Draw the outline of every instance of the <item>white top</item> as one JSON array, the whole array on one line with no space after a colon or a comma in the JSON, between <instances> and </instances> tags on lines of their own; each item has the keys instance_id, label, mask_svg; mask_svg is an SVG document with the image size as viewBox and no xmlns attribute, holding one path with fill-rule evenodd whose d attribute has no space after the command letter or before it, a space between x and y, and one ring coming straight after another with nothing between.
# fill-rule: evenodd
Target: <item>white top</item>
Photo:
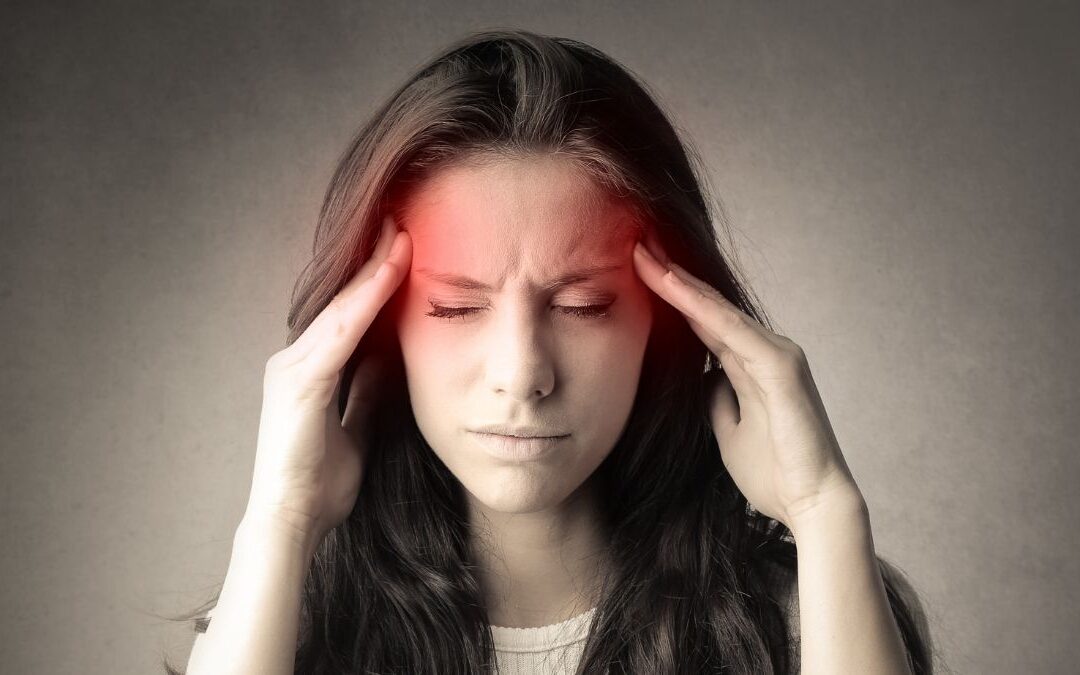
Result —
<instances>
[{"instance_id":1,"label":"white top","mask_svg":"<svg viewBox=\"0 0 1080 675\"><path fill-rule=\"evenodd\" d=\"M498 666L501 675L573 675L580 661L592 619L598 608L594 607L586 612L562 622L545 626L526 628L491 626Z\"/></svg>"}]
</instances>

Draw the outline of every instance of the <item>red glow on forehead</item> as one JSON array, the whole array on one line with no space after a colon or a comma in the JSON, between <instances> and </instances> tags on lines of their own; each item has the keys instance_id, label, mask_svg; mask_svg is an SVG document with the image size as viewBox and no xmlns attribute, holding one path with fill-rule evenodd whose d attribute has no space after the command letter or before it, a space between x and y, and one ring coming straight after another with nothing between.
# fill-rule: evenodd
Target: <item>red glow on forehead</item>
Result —
<instances>
[{"instance_id":1,"label":"red glow on forehead","mask_svg":"<svg viewBox=\"0 0 1080 675\"><path fill-rule=\"evenodd\" d=\"M465 290L486 292L496 290L504 275L514 276L523 271L542 288L552 290L609 275L632 266L632 250L637 237L625 227L608 232L583 228L562 228L561 233L549 228L537 228L525 233L506 232L482 225L470 228L465 232L449 227L445 229L431 228L410 231L414 245L411 271L416 277Z\"/></svg>"},{"instance_id":2,"label":"red glow on forehead","mask_svg":"<svg viewBox=\"0 0 1080 675\"><path fill-rule=\"evenodd\" d=\"M479 166L448 166L414 187L402 203L400 226L409 232L413 245L410 276L414 281L475 293L495 293L520 279L532 290L543 292L591 282L616 283L621 288L633 287L633 248L641 233L638 212L630 200L614 196L564 157L545 157L534 160L501 161Z\"/></svg>"},{"instance_id":3,"label":"red glow on forehead","mask_svg":"<svg viewBox=\"0 0 1080 675\"><path fill-rule=\"evenodd\" d=\"M624 269L627 265L621 261L589 265L561 275L549 281L543 282L542 286L543 290L556 290L562 287L581 283L606 274ZM426 278L448 286L469 290L490 292L496 290L493 286L467 276L442 272L425 267L413 268L413 272L420 274Z\"/></svg>"}]
</instances>

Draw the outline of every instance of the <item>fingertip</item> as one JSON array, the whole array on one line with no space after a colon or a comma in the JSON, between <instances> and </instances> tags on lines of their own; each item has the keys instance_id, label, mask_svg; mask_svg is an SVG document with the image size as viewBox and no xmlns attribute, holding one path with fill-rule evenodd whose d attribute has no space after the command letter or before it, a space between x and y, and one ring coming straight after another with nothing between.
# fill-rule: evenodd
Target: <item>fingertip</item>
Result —
<instances>
[{"instance_id":1,"label":"fingertip","mask_svg":"<svg viewBox=\"0 0 1080 675\"><path fill-rule=\"evenodd\" d=\"M663 267L661 264L642 242L638 241L635 245L634 250L634 254L641 259L647 261L653 265Z\"/></svg>"},{"instance_id":2,"label":"fingertip","mask_svg":"<svg viewBox=\"0 0 1080 675\"><path fill-rule=\"evenodd\" d=\"M650 256L665 268L669 266L671 260L662 246L656 232L650 228L639 241L646 249Z\"/></svg>"},{"instance_id":3,"label":"fingertip","mask_svg":"<svg viewBox=\"0 0 1080 675\"><path fill-rule=\"evenodd\" d=\"M393 243L397 250L392 249L390 253L380 266L373 277L381 280L389 277L394 279L393 284L395 288L403 282L410 265L407 260L400 260L395 257L399 255L400 247L405 245L399 240Z\"/></svg>"},{"instance_id":4,"label":"fingertip","mask_svg":"<svg viewBox=\"0 0 1080 675\"><path fill-rule=\"evenodd\" d=\"M408 242L406 242L407 234L403 231L396 231L394 234L392 244L387 258L395 258L403 253L403 251Z\"/></svg>"},{"instance_id":5,"label":"fingertip","mask_svg":"<svg viewBox=\"0 0 1080 675\"><path fill-rule=\"evenodd\" d=\"M390 249L395 231L391 215L386 215L383 219L372 250L369 260L376 260L385 259Z\"/></svg>"}]
</instances>

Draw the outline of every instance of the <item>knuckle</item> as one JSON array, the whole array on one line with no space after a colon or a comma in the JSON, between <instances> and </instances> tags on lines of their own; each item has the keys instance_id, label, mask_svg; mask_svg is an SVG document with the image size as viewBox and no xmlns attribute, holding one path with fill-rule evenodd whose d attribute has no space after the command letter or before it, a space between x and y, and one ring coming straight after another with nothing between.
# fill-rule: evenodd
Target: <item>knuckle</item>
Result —
<instances>
[{"instance_id":1,"label":"knuckle","mask_svg":"<svg viewBox=\"0 0 1080 675\"><path fill-rule=\"evenodd\" d=\"M264 377L271 377L284 370L288 359L287 349L273 353L266 361L264 369Z\"/></svg>"},{"instance_id":2,"label":"knuckle","mask_svg":"<svg viewBox=\"0 0 1080 675\"><path fill-rule=\"evenodd\" d=\"M264 388L268 389L272 388L277 390L286 389L297 379L300 365L289 347L272 355L267 361L264 371Z\"/></svg>"},{"instance_id":3,"label":"knuckle","mask_svg":"<svg viewBox=\"0 0 1080 675\"><path fill-rule=\"evenodd\" d=\"M266 395L280 402L286 402L292 405L306 406L310 404L327 405L336 385L336 380L322 378L314 375L306 368L299 364L286 372L282 372L266 382Z\"/></svg>"},{"instance_id":4,"label":"knuckle","mask_svg":"<svg viewBox=\"0 0 1080 675\"><path fill-rule=\"evenodd\" d=\"M805 353L801 347L788 339L782 348L783 355L781 367L793 379L800 379L807 375L808 365Z\"/></svg>"},{"instance_id":5,"label":"knuckle","mask_svg":"<svg viewBox=\"0 0 1080 675\"><path fill-rule=\"evenodd\" d=\"M801 346L796 343L786 336L779 336L783 350L788 354L790 358L800 362L806 362L806 356L804 351Z\"/></svg>"},{"instance_id":6,"label":"knuckle","mask_svg":"<svg viewBox=\"0 0 1080 675\"><path fill-rule=\"evenodd\" d=\"M690 304L696 311L715 312L716 301L714 297L704 290L696 286L689 286L689 292ZM728 312L721 312L722 316L728 314Z\"/></svg>"},{"instance_id":7,"label":"knuckle","mask_svg":"<svg viewBox=\"0 0 1080 675\"><path fill-rule=\"evenodd\" d=\"M738 314L737 312L720 310L719 314L719 319L723 327L728 330L737 330L746 327L746 322L742 315Z\"/></svg>"},{"instance_id":8,"label":"knuckle","mask_svg":"<svg viewBox=\"0 0 1080 675\"><path fill-rule=\"evenodd\" d=\"M779 355L779 360L784 368L790 371L794 371L800 367L800 360L793 350L786 348L781 348Z\"/></svg>"},{"instance_id":9,"label":"knuckle","mask_svg":"<svg viewBox=\"0 0 1080 675\"><path fill-rule=\"evenodd\" d=\"M283 385L288 376L286 367L268 362L268 365L264 373L263 384L264 392L279 391L283 388Z\"/></svg>"},{"instance_id":10,"label":"knuckle","mask_svg":"<svg viewBox=\"0 0 1080 675\"><path fill-rule=\"evenodd\" d=\"M692 292L693 297L695 302L701 304L709 303L714 299L704 290L695 286L694 285Z\"/></svg>"}]
</instances>

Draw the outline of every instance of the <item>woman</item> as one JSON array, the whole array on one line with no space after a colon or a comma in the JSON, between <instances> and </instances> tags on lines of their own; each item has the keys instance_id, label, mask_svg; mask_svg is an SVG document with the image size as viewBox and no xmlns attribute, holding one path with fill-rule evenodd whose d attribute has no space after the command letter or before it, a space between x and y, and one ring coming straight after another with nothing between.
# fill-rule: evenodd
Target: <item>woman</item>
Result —
<instances>
[{"instance_id":1,"label":"woman","mask_svg":"<svg viewBox=\"0 0 1080 675\"><path fill-rule=\"evenodd\" d=\"M782 673L801 672L931 673L930 646L917 601L895 571L874 554L866 506L839 449L801 349L774 331L722 254L709 206L682 141L645 89L625 69L586 44L519 31L489 31L454 44L408 81L358 134L333 176L316 229L313 259L298 282L288 320L290 345L269 359L251 495L211 621L202 620L187 672L409 673L550 672L556 656L567 673ZM580 631L581 640L542 643L530 654L513 648L553 634L554 625Z\"/></svg>"}]
</instances>

